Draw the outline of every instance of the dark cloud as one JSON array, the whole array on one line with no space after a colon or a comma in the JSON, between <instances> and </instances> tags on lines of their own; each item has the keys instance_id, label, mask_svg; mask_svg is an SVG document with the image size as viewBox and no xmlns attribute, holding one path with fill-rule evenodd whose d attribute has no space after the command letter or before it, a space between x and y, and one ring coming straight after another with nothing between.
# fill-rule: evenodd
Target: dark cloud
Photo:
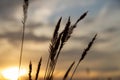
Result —
<instances>
[{"instance_id":1,"label":"dark cloud","mask_svg":"<svg viewBox=\"0 0 120 80\"><path fill-rule=\"evenodd\" d=\"M111 66L110 64L109 68L107 64L107 66L103 65L104 67L96 69L98 70L99 69L101 71L106 72L119 71L120 69L119 67L115 66Z\"/></svg>"},{"instance_id":2,"label":"dark cloud","mask_svg":"<svg viewBox=\"0 0 120 80\"><path fill-rule=\"evenodd\" d=\"M111 4L110 5L112 9L114 8L117 9L115 8L119 9L120 7L120 0L111 0Z\"/></svg>"},{"instance_id":3,"label":"dark cloud","mask_svg":"<svg viewBox=\"0 0 120 80\"><path fill-rule=\"evenodd\" d=\"M86 42L90 41L91 38L92 40L92 36L84 35L86 36L79 36L81 37L73 36L72 35L72 39L78 41L82 41L86 43Z\"/></svg>"},{"instance_id":4,"label":"dark cloud","mask_svg":"<svg viewBox=\"0 0 120 80\"><path fill-rule=\"evenodd\" d=\"M118 12L116 11L120 11L120 0L108 0L106 4L108 5L107 6L107 11L106 15L107 15L111 16L112 14ZM109 4L107 4L107 3L108 3Z\"/></svg>"},{"instance_id":5,"label":"dark cloud","mask_svg":"<svg viewBox=\"0 0 120 80\"><path fill-rule=\"evenodd\" d=\"M120 68L116 66L112 66L110 65L111 66L103 64L103 66L99 66L99 67L90 67L90 69L96 71L104 73L103 72L115 72L115 71L119 71L120 70ZM83 69L85 68L83 67ZM103 67L104 66L104 67Z\"/></svg>"},{"instance_id":6,"label":"dark cloud","mask_svg":"<svg viewBox=\"0 0 120 80\"><path fill-rule=\"evenodd\" d=\"M22 2L24 1L21 0L0 0L0 20L11 21L9 20L15 21L16 19L15 15L14 17L14 12L19 9L21 8L18 7L20 7L24 4ZM30 0L30 3L34 1L35 0ZM21 10L22 10L23 9L21 9Z\"/></svg>"},{"instance_id":7,"label":"dark cloud","mask_svg":"<svg viewBox=\"0 0 120 80\"><path fill-rule=\"evenodd\" d=\"M116 26L112 27L111 27L104 30L103 32L110 33L112 34L120 31L120 28L118 27L114 27Z\"/></svg>"},{"instance_id":8,"label":"dark cloud","mask_svg":"<svg viewBox=\"0 0 120 80\"><path fill-rule=\"evenodd\" d=\"M79 36L81 37L74 36L73 35L72 40L84 43L85 44L87 44L92 40L93 36L90 36L87 35L83 36ZM99 33L98 36L95 42L98 44L101 43L99 44L103 43L107 43L111 41L113 39L107 38L99 38Z\"/></svg>"},{"instance_id":9,"label":"dark cloud","mask_svg":"<svg viewBox=\"0 0 120 80\"><path fill-rule=\"evenodd\" d=\"M4 38L9 40L11 42L17 41L22 39L21 38L22 33L20 32L7 32L4 34L0 34L0 38ZM42 41L42 42L50 40L48 37L44 36L38 36L40 37L33 35L35 34L29 33L25 33L25 40L28 41Z\"/></svg>"},{"instance_id":10,"label":"dark cloud","mask_svg":"<svg viewBox=\"0 0 120 80\"><path fill-rule=\"evenodd\" d=\"M0 9L2 12L7 11L11 11L8 9L14 8L19 5L19 3L22 1L18 0L20 1L16 0L1 0L0 3Z\"/></svg>"},{"instance_id":11,"label":"dark cloud","mask_svg":"<svg viewBox=\"0 0 120 80\"><path fill-rule=\"evenodd\" d=\"M20 0L1 0L0 3L0 11L1 9L0 14L0 19L3 20L14 20L14 13L12 13L16 10L14 9L17 9L21 2Z\"/></svg>"},{"instance_id":12,"label":"dark cloud","mask_svg":"<svg viewBox=\"0 0 120 80\"><path fill-rule=\"evenodd\" d=\"M7 24L8 24L7 21L11 22L12 20L13 22L14 26L16 23L15 24L16 20L16 16L14 16L14 12L18 9L23 5L22 0L1 0L0 3L0 21L5 21L6 23ZM17 41L21 39L21 32L20 31L16 32L8 32L10 31L3 33L5 34L0 34L0 38L4 38L7 39L12 42ZM26 33L25 36L25 40L41 41L43 41L49 40L50 39L44 36L38 37L34 35L31 33ZM38 28L36 27L40 27L44 24L40 22L38 23L34 22L33 24L33 22L29 22L26 27L27 29L32 30ZM34 1L35 0L30 0L30 3ZM10 29L12 26L9 26ZM0 25L3 26L5 25ZM16 27L15 25L14 27Z\"/></svg>"},{"instance_id":13,"label":"dark cloud","mask_svg":"<svg viewBox=\"0 0 120 80\"><path fill-rule=\"evenodd\" d=\"M116 61L114 60L116 56L116 55L109 53L109 51L100 51L94 50L94 48L90 50L86 56L84 60L82 66L81 64L81 69L84 69L86 65L87 66L88 66L93 70L105 72L111 71L109 72L114 71L120 70L119 66L115 64L114 65L110 63L112 63ZM78 48L73 48L73 49L65 51L63 51L61 55L63 57L60 57L60 60L62 60L66 62L66 63L71 62L75 60L77 62L81 56L82 55L82 51L84 51Z\"/></svg>"},{"instance_id":14,"label":"dark cloud","mask_svg":"<svg viewBox=\"0 0 120 80\"><path fill-rule=\"evenodd\" d=\"M44 24L42 22L36 23L38 22L30 22L28 23L26 28L30 30L31 30L35 29L39 27L43 27Z\"/></svg>"},{"instance_id":15,"label":"dark cloud","mask_svg":"<svg viewBox=\"0 0 120 80\"><path fill-rule=\"evenodd\" d=\"M89 17L84 20L85 24L89 24L94 23L96 19L95 16L93 17Z\"/></svg>"}]
</instances>

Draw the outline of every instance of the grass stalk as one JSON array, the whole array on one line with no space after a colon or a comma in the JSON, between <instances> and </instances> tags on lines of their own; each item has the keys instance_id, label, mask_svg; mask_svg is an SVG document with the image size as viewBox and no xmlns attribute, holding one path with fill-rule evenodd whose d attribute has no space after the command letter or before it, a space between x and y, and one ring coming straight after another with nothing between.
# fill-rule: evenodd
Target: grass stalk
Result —
<instances>
[{"instance_id":1,"label":"grass stalk","mask_svg":"<svg viewBox=\"0 0 120 80\"><path fill-rule=\"evenodd\" d=\"M29 0L24 0L23 5L23 16L22 27L22 31L21 44L20 54L19 63L19 70L18 74L19 76L20 72L22 61L23 49L24 43L25 29L27 17L27 12L29 4Z\"/></svg>"},{"instance_id":2,"label":"grass stalk","mask_svg":"<svg viewBox=\"0 0 120 80\"><path fill-rule=\"evenodd\" d=\"M93 44L96 38L97 34L92 38L91 43L90 41L87 47L83 52L81 57L78 62L71 76L70 80L72 80L73 77L80 63L85 57L86 56L88 51L89 51Z\"/></svg>"},{"instance_id":3,"label":"grass stalk","mask_svg":"<svg viewBox=\"0 0 120 80\"><path fill-rule=\"evenodd\" d=\"M70 66L66 72L63 78L63 80L66 80L71 70L75 63L75 60Z\"/></svg>"},{"instance_id":4,"label":"grass stalk","mask_svg":"<svg viewBox=\"0 0 120 80\"><path fill-rule=\"evenodd\" d=\"M55 54L55 48L54 50L55 44L56 42L57 44L58 33L59 27L60 29L60 25L62 18L63 17L61 17L58 22L56 26L53 34L53 38L51 40L50 48L49 52L50 54L48 58L47 64L44 77L44 80L46 79L46 76L50 75L48 74L49 72L49 68L48 70L51 59L53 62Z\"/></svg>"},{"instance_id":5,"label":"grass stalk","mask_svg":"<svg viewBox=\"0 0 120 80\"><path fill-rule=\"evenodd\" d=\"M38 68L37 68L35 80L39 80L38 79L39 74L42 61L42 57L41 57L38 64Z\"/></svg>"},{"instance_id":6,"label":"grass stalk","mask_svg":"<svg viewBox=\"0 0 120 80\"><path fill-rule=\"evenodd\" d=\"M29 80L32 80L32 74L31 76L32 70L32 64L30 60L29 69Z\"/></svg>"},{"instance_id":7,"label":"grass stalk","mask_svg":"<svg viewBox=\"0 0 120 80\"><path fill-rule=\"evenodd\" d=\"M78 22L82 20L82 18L83 20L86 15L87 15L88 11L86 12L82 15L80 17L76 22L75 24L71 26L70 17L68 18L68 22L67 22L65 27L61 33L58 33L60 25L61 19L62 18L60 18L56 27L54 31L53 37L51 41L50 48L49 53L50 51L49 57L48 64L47 62L47 67L45 73L45 78L43 79L47 80L51 80L51 78L53 75L57 61L60 53L65 43L67 42L71 35L74 29L75 28L76 28Z\"/></svg>"}]
</instances>

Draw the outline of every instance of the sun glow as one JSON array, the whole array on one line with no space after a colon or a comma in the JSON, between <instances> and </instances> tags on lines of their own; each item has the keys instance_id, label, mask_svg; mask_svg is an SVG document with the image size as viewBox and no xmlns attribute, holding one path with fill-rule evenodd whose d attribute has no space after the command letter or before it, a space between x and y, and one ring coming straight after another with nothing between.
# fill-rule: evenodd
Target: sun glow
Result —
<instances>
[{"instance_id":1,"label":"sun glow","mask_svg":"<svg viewBox=\"0 0 120 80\"><path fill-rule=\"evenodd\" d=\"M27 70L26 69L22 69L21 68L20 73L18 77L18 71L20 70L16 67L11 67L13 68L8 68L2 71L2 74L5 79L12 80L17 80L19 76L20 77L23 76L26 74L27 74Z\"/></svg>"}]
</instances>

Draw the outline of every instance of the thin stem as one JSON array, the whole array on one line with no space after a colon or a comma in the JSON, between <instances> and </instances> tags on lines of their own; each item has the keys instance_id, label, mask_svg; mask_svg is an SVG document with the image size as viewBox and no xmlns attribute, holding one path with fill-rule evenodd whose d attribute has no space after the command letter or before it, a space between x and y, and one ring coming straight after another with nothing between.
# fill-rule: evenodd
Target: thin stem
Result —
<instances>
[{"instance_id":1,"label":"thin stem","mask_svg":"<svg viewBox=\"0 0 120 80\"><path fill-rule=\"evenodd\" d=\"M80 63L85 57L90 49L94 43L94 42L96 39L97 34L95 34L95 35L89 43L87 47L83 52L81 57L78 62L74 70L70 79L71 80L72 80L73 77Z\"/></svg>"},{"instance_id":2,"label":"thin stem","mask_svg":"<svg viewBox=\"0 0 120 80\"><path fill-rule=\"evenodd\" d=\"M23 3L23 16L22 27L22 31L21 44L20 52L19 65L19 69L18 76L19 76L22 62L23 49L24 45L25 31L26 22L27 18L27 12L29 4L29 0L24 0Z\"/></svg>"},{"instance_id":3,"label":"thin stem","mask_svg":"<svg viewBox=\"0 0 120 80\"><path fill-rule=\"evenodd\" d=\"M22 57L23 53L22 55L23 52L24 42L25 30L25 23L23 23L23 27L22 34L22 39L20 52L19 65L19 70L18 74L19 72L18 76L20 73L21 65L22 61Z\"/></svg>"}]
</instances>

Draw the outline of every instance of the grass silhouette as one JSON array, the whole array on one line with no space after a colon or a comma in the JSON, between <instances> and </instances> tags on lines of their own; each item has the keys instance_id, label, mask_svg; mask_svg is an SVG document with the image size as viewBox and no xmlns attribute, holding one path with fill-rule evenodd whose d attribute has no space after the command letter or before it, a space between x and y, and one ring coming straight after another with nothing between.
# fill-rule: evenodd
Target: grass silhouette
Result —
<instances>
[{"instance_id":1,"label":"grass silhouette","mask_svg":"<svg viewBox=\"0 0 120 80\"><path fill-rule=\"evenodd\" d=\"M23 14L22 27L22 31L21 44L20 54L19 65L19 69L18 76L20 74L20 70L22 62L22 58L23 52L24 42L25 30L27 17L27 12L29 4L29 0L24 0L23 5Z\"/></svg>"},{"instance_id":2,"label":"grass silhouette","mask_svg":"<svg viewBox=\"0 0 120 80\"><path fill-rule=\"evenodd\" d=\"M72 26L71 22L70 17L69 17L67 22L63 30L60 33L59 31L62 18L62 17L59 19L54 31L53 36L51 40L51 42L49 48L49 55L46 68L44 78L44 80L53 80L54 78L53 76L55 69L59 56L61 53L61 51L66 43L70 38L72 33L73 33L74 29L76 28L78 23L85 18L88 12L87 10L85 13L84 12ZM24 0L23 5L23 22L22 20L23 26L22 36L21 41L22 39L21 46L20 54L19 67L19 72L20 70L22 61L22 57L24 44L25 28L25 26L27 18L27 12L29 4L29 0ZM72 80L75 73L81 61L83 61L83 60L85 57L88 51L89 51L93 44L96 38L97 34L96 34L90 42L87 47L83 52L81 57L78 62L74 70L73 71L72 76L71 74L70 80ZM75 60L68 68L68 69L63 77L63 80L66 80L68 76L71 71L71 70L75 64ZM33 79L34 80L38 80L39 76L40 69L42 61L42 57L41 56L39 63L38 62L38 67L36 73L35 79ZM29 69L29 80L32 80L32 76L31 73L32 75L32 63L30 60Z\"/></svg>"}]
</instances>

